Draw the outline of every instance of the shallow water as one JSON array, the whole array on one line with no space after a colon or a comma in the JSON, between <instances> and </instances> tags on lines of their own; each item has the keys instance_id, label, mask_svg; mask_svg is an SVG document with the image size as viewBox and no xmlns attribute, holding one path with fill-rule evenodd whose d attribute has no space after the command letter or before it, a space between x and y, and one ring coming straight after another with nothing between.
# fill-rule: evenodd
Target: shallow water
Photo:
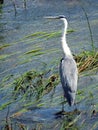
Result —
<instances>
[{"instance_id":1,"label":"shallow water","mask_svg":"<svg viewBox=\"0 0 98 130\"><path fill-rule=\"evenodd\" d=\"M69 24L69 30L74 30L74 32L67 34L67 40L69 45L74 55L86 50L92 50L91 41L90 35L86 19L83 11L81 8L80 3L75 0L67 0L63 1L56 0L52 1L44 0L35 0L32 2L29 0L27 2L27 8L25 9L22 2L17 0L16 4L17 6L17 11L16 16L12 2L5 0L4 5L0 9L0 42L1 46L0 51L0 79L1 83L0 96L0 106L4 107L0 112L0 129L5 128L6 124L10 125L13 124L12 127L14 129L18 129L22 126L27 129L50 129L48 130L57 129L55 130L71 128L76 129L98 129L97 125L98 115L97 113L98 109L97 101L98 102L97 94L98 80L98 72L94 72L89 75L86 71L85 75L80 76L78 86L78 91L81 93L76 95L77 108L80 113L74 112L74 107L70 108L69 109L68 104L65 104L65 111L70 113L66 113L63 115L56 115L54 114L62 110L62 104L61 106L62 99L62 91L60 83L56 88L54 93L53 89L50 93L45 95L41 98L39 102L35 102L33 98L27 100L23 99L20 102L21 97L13 101L12 94L14 88L13 83L14 80L26 72L31 70L35 70L38 72L47 71L51 69L51 74L58 73L58 69L59 61L63 55L62 48L60 43L61 29L64 25L59 21L50 21L43 18L43 16L64 14L68 18ZM98 3L97 0L92 1L90 0L80 0L87 13L90 23L92 31L94 43L94 45L98 50L98 39L97 35L98 31L97 26L98 22L97 17L98 17L97 8ZM7 114L9 118L6 123ZM57 34L53 35L54 31ZM93 112L95 109L95 113ZM70 127L70 123L72 124Z\"/></svg>"}]
</instances>

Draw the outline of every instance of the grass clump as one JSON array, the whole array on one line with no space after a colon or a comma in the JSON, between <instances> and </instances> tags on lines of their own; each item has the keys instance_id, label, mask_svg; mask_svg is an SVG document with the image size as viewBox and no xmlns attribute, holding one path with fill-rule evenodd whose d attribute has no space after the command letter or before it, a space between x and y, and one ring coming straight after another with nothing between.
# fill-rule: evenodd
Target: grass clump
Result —
<instances>
[{"instance_id":1,"label":"grass clump","mask_svg":"<svg viewBox=\"0 0 98 130\"><path fill-rule=\"evenodd\" d=\"M79 74L80 73L84 71L88 71L96 69L98 69L98 52L86 51L83 52L76 56L75 57L76 62L77 62Z\"/></svg>"},{"instance_id":2,"label":"grass clump","mask_svg":"<svg viewBox=\"0 0 98 130\"><path fill-rule=\"evenodd\" d=\"M39 99L42 96L50 91L51 91L51 89L57 85L58 80L58 76L56 75L52 75L48 77L46 77L46 72L43 72L39 73L35 71L30 71L26 73L15 80L14 85L14 94L13 92L15 99L18 97L28 98L28 97L30 98L32 96L37 98L35 99Z\"/></svg>"}]
</instances>

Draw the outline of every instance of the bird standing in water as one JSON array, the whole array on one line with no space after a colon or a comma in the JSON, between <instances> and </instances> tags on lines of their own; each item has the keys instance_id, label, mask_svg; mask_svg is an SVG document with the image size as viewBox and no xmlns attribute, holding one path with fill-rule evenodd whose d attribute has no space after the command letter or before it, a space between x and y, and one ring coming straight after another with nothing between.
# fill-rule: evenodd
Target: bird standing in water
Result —
<instances>
[{"instance_id":1,"label":"bird standing in water","mask_svg":"<svg viewBox=\"0 0 98 130\"><path fill-rule=\"evenodd\" d=\"M58 19L63 21L64 23L64 30L61 41L62 42L62 46L64 53L64 57L61 59L60 64L59 70L60 74L60 78L64 94L64 98L65 97L67 101L70 106L74 105L76 92L77 91L77 87L78 73L77 66L72 54L70 49L67 44L66 40L66 36L68 24L66 17L62 15L58 16L50 16L45 18L52 19Z\"/></svg>"}]
</instances>

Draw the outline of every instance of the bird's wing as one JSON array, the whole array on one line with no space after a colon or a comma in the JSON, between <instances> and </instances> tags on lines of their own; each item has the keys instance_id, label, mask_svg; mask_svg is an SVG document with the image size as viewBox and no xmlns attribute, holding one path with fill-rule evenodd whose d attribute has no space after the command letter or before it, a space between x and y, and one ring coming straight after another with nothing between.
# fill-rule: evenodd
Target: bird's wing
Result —
<instances>
[{"instance_id":1,"label":"bird's wing","mask_svg":"<svg viewBox=\"0 0 98 130\"><path fill-rule=\"evenodd\" d=\"M65 96L70 106L74 104L76 91L77 91L77 76L78 78L77 74L78 76L77 71L77 67L75 62L73 58L71 57L66 57L62 59L60 63L60 74L61 82L64 92L64 98Z\"/></svg>"},{"instance_id":2,"label":"bird's wing","mask_svg":"<svg viewBox=\"0 0 98 130\"><path fill-rule=\"evenodd\" d=\"M60 75L62 86L64 90L65 91L76 92L77 88L77 81L78 75L77 77L78 74L77 67L75 62L74 59L65 57L65 58L62 59L60 63Z\"/></svg>"}]
</instances>

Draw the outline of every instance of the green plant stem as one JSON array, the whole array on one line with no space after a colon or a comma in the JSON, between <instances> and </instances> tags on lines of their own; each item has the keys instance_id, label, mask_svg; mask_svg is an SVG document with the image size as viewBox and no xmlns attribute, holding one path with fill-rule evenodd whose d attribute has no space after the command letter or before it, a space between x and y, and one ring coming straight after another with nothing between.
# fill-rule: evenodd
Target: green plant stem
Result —
<instances>
[{"instance_id":1,"label":"green plant stem","mask_svg":"<svg viewBox=\"0 0 98 130\"><path fill-rule=\"evenodd\" d=\"M77 1L79 2L82 9L84 13L86 18L89 31L90 32L91 44L93 52L95 52L95 48L94 43L93 36L90 23L89 20L87 13L80 0Z\"/></svg>"}]
</instances>

